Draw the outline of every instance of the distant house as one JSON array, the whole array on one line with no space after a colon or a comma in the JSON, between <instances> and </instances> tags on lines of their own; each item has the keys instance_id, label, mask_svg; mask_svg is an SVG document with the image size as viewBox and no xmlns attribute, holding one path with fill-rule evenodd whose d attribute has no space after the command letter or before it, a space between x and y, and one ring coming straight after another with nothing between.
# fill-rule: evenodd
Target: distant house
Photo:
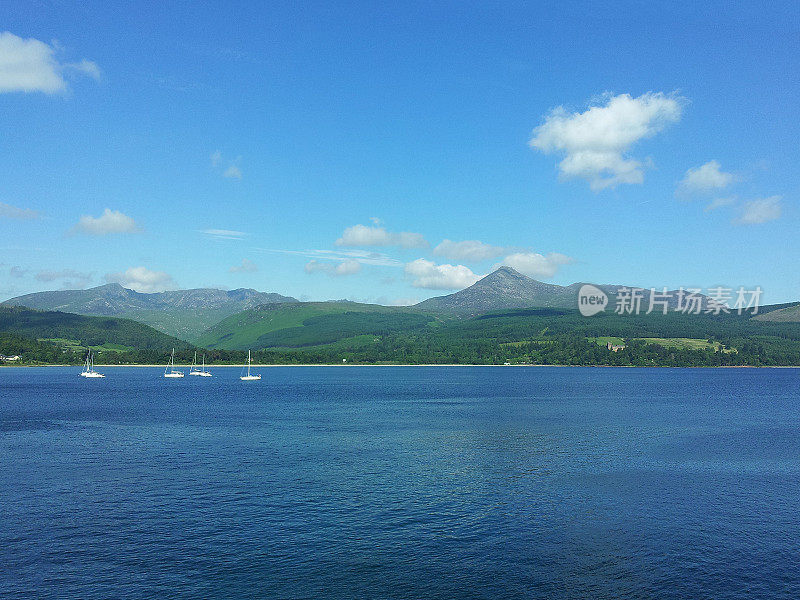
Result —
<instances>
[{"instance_id":1,"label":"distant house","mask_svg":"<svg viewBox=\"0 0 800 600\"><path fill-rule=\"evenodd\" d=\"M5 362L13 362L18 361L22 358L18 355L16 355L10 356L0 355L0 361Z\"/></svg>"},{"instance_id":2,"label":"distant house","mask_svg":"<svg viewBox=\"0 0 800 600\"><path fill-rule=\"evenodd\" d=\"M625 349L625 345L617 345L613 344L610 342L607 343L607 348L609 351L616 352L620 351Z\"/></svg>"}]
</instances>

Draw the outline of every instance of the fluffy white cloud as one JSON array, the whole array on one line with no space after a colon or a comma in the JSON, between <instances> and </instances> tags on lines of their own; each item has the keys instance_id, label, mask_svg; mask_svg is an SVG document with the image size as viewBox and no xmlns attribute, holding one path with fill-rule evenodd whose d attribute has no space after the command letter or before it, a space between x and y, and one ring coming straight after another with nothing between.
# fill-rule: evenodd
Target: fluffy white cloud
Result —
<instances>
[{"instance_id":1,"label":"fluffy white cloud","mask_svg":"<svg viewBox=\"0 0 800 600\"><path fill-rule=\"evenodd\" d=\"M591 189L596 191L622 184L642 183L644 177L642 162L626 156L627 151L640 140L654 136L668 125L679 120L685 100L679 96L660 93L647 93L635 98L625 94L614 96L604 95L604 104L591 107L582 113L570 113L563 107L556 108L546 117L544 123L534 130L530 146L546 153L561 153L564 157L559 166L561 175L566 178L581 178L589 181Z\"/></svg>"},{"instance_id":2,"label":"fluffy white cloud","mask_svg":"<svg viewBox=\"0 0 800 600\"><path fill-rule=\"evenodd\" d=\"M228 269L230 273L250 273L258 271L258 266L253 262L246 258L241 260L241 264L232 266Z\"/></svg>"},{"instance_id":3,"label":"fluffy white cloud","mask_svg":"<svg viewBox=\"0 0 800 600\"><path fill-rule=\"evenodd\" d=\"M497 257L510 250L506 248L491 245L475 240L469 240L457 242L446 239L433 249L433 254L457 261L479 261Z\"/></svg>"},{"instance_id":4,"label":"fluffy white cloud","mask_svg":"<svg viewBox=\"0 0 800 600\"><path fill-rule=\"evenodd\" d=\"M178 289L171 275L164 272L150 270L143 266L129 268L125 272L109 273L104 276L105 281L112 283L118 283L124 287L140 292L147 293L159 292Z\"/></svg>"},{"instance_id":5,"label":"fluffy white cloud","mask_svg":"<svg viewBox=\"0 0 800 600\"><path fill-rule=\"evenodd\" d=\"M24 220L35 219L40 216L39 212L29 209L20 208L0 202L0 217Z\"/></svg>"},{"instance_id":6,"label":"fluffy white cloud","mask_svg":"<svg viewBox=\"0 0 800 600\"><path fill-rule=\"evenodd\" d=\"M413 278L412 285L419 288L448 290L453 289L462 289L470 286L481 278L464 265L458 265L444 264L438 265L431 261L420 258L405 265L405 273Z\"/></svg>"},{"instance_id":7,"label":"fluffy white cloud","mask_svg":"<svg viewBox=\"0 0 800 600\"><path fill-rule=\"evenodd\" d=\"M15 92L40 92L51 94L64 91L68 87L63 73L72 72L100 79L100 70L96 63L84 59L76 63L60 63L55 56L57 48L32 38L24 39L9 32L0 32L0 93Z\"/></svg>"},{"instance_id":8,"label":"fluffy white cloud","mask_svg":"<svg viewBox=\"0 0 800 600\"><path fill-rule=\"evenodd\" d=\"M138 233L142 230L131 217L126 215L119 211L113 211L110 209L106 208L101 216L96 218L88 215L82 216L77 224L71 229L75 233L81 233L98 236L111 234L134 233Z\"/></svg>"},{"instance_id":9,"label":"fluffy white cloud","mask_svg":"<svg viewBox=\"0 0 800 600\"><path fill-rule=\"evenodd\" d=\"M347 246L351 247L360 246L396 246L404 248L421 248L430 246L422 234L407 232L393 233L380 226L367 226L358 224L353 226L346 228L341 237L335 241L337 246Z\"/></svg>"},{"instance_id":10,"label":"fluffy white cloud","mask_svg":"<svg viewBox=\"0 0 800 600\"><path fill-rule=\"evenodd\" d=\"M230 239L239 240L248 236L247 232L235 231L237 230L214 229L204 229L199 232L216 239Z\"/></svg>"},{"instance_id":11,"label":"fluffy white cloud","mask_svg":"<svg viewBox=\"0 0 800 600\"><path fill-rule=\"evenodd\" d=\"M235 165L230 165L223 173L223 177L228 178L237 179L242 180L242 172L240 168Z\"/></svg>"},{"instance_id":12,"label":"fluffy white cloud","mask_svg":"<svg viewBox=\"0 0 800 600\"><path fill-rule=\"evenodd\" d=\"M782 214L781 196L774 196L766 198L753 200L744 203L739 216L734 222L738 224L747 225L761 224L770 221L778 219Z\"/></svg>"},{"instance_id":13,"label":"fluffy white cloud","mask_svg":"<svg viewBox=\"0 0 800 600\"><path fill-rule=\"evenodd\" d=\"M316 260L312 260L307 263L304 268L306 273L311 274L320 272L325 273L331 276L344 276L356 274L360 272L362 268L361 264L358 260L352 259L345 259L337 263L325 262Z\"/></svg>"},{"instance_id":14,"label":"fluffy white cloud","mask_svg":"<svg viewBox=\"0 0 800 600\"><path fill-rule=\"evenodd\" d=\"M698 167L688 169L684 177L679 183L676 191L681 194L703 193L712 192L723 189L735 182L739 179L735 174L722 171L720 163L716 160L712 160Z\"/></svg>"},{"instance_id":15,"label":"fluffy white cloud","mask_svg":"<svg viewBox=\"0 0 800 600\"><path fill-rule=\"evenodd\" d=\"M61 287L64 289L82 289L88 286L92 279L92 273L87 273L79 272L72 269L65 269L60 271L44 270L38 271L35 276L36 280L43 282L61 281Z\"/></svg>"},{"instance_id":16,"label":"fluffy white cloud","mask_svg":"<svg viewBox=\"0 0 800 600\"><path fill-rule=\"evenodd\" d=\"M503 265L511 267L523 274L532 277L550 278L556 274L561 266L574 262L574 259L565 255L557 253L550 253L546 255L530 252L510 254L492 268L495 269Z\"/></svg>"}]
</instances>

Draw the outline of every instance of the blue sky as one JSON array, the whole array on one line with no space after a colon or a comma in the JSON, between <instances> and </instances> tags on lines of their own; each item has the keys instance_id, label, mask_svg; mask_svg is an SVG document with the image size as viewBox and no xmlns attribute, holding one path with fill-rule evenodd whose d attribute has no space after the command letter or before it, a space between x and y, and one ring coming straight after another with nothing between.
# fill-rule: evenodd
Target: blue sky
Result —
<instances>
[{"instance_id":1,"label":"blue sky","mask_svg":"<svg viewBox=\"0 0 800 600\"><path fill-rule=\"evenodd\" d=\"M384 303L407 303L460 289L500 264L509 264L536 278L562 284L583 281L657 287L762 286L766 303L800 300L797 149L800 88L800 3L702 3L473 3L137 3L6 2L0 14L0 296L118 281L144 291L199 287L248 287L311 299L354 299Z\"/></svg>"}]
</instances>

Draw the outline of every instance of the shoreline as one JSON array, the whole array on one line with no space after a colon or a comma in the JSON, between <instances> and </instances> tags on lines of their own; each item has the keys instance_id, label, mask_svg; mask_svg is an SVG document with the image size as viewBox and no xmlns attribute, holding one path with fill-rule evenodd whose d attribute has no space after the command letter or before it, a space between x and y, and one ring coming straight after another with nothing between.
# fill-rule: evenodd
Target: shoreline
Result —
<instances>
[{"instance_id":1,"label":"shoreline","mask_svg":"<svg viewBox=\"0 0 800 600\"><path fill-rule=\"evenodd\" d=\"M450 364L436 363L414 364L319 364L252 364L250 368L317 367L353 368L408 367L472 367L505 368L620 368L632 369L651 368L676 369L800 369L800 365L753 366L745 365L696 366L640 365L565 365L521 364L503 365L493 364ZM96 368L164 368L163 364L97 364ZM41 368L64 367L82 368L83 365L57 364L41 365L19 365L3 364L0 368ZM206 365L208 369L231 368L245 368L246 364L237 365ZM192 365L175 365L175 369L189 369Z\"/></svg>"}]
</instances>

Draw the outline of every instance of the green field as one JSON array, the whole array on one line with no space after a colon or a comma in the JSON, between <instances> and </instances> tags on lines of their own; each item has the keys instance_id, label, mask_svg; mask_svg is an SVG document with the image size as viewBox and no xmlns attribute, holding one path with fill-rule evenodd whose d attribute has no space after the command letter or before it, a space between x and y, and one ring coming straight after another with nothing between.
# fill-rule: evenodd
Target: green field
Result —
<instances>
[{"instance_id":1,"label":"green field","mask_svg":"<svg viewBox=\"0 0 800 600\"><path fill-rule=\"evenodd\" d=\"M653 337L649 338L639 338L648 344L656 344L666 348L700 350L706 350L721 351L722 345L718 342L710 342L704 339L686 338L658 338Z\"/></svg>"},{"instance_id":2,"label":"green field","mask_svg":"<svg viewBox=\"0 0 800 600\"><path fill-rule=\"evenodd\" d=\"M434 317L420 312L400 308L343 302L266 305L228 317L205 332L197 341L197 345L209 348L233 350L275 348L295 348L315 346L325 346L349 339L355 342L360 336L379 336L402 331L409 331L435 323ZM356 345L362 345L366 342L363 338Z\"/></svg>"}]
</instances>

